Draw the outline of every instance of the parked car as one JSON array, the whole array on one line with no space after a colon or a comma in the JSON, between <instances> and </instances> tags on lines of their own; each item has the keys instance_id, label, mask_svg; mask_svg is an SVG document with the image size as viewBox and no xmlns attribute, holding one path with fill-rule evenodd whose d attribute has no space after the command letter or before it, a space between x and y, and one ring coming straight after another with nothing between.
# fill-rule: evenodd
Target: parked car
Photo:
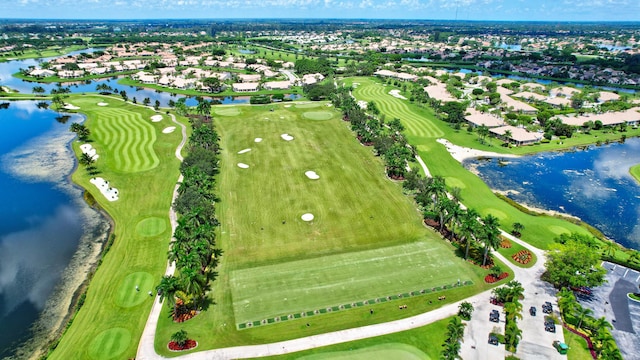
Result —
<instances>
[{"instance_id":1,"label":"parked car","mask_svg":"<svg viewBox=\"0 0 640 360\"><path fill-rule=\"evenodd\" d=\"M568 345L564 343L557 340L553 342L553 345L560 354L567 354L568 350Z\"/></svg>"},{"instance_id":2,"label":"parked car","mask_svg":"<svg viewBox=\"0 0 640 360\"><path fill-rule=\"evenodd\" d=\"M531 306L529 310L530 315L532 316L536 316L536 313L537 311L535 306Z\"/></svg>"},{"instance_id":3,"label":"parked car","mask_svg":"<svg viewBox=\"0 0 640 360\"><path fill-rule=\"evenodd\" d=\"M553 312L553 307L551 303L549 302L545 302L542 306L542 308L543 312L549 314Z\"/></svg>"},{"instance_id":4,"label":"parked car","mask_svg":"<svg viewBox=\"0 0 640 360\"><path fill-rule=\"evenodd\" d=\"M492 310L492 312L490 314L489 320L492 322L499 322L500 314L497 310Z\"/></svg>"},{"instance_id":5,"label":"parked car","mask_svg":"<svg viewBox=\"0 0 640 360\"><path fill-rule=\"evenodd\" d=\"M499 343L498 338L494 335L493 334L489 334L488 343L492 345L496 345L496 347Z\"/></svg>"}]
</instances>

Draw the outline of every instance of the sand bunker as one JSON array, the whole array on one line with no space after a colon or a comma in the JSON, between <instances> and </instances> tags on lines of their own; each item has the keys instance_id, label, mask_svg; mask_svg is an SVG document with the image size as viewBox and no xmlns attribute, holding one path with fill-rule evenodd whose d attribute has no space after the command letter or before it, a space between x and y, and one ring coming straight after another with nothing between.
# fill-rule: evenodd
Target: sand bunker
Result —
<instances>
[{"instance_id":1,"label":"sand bunker","mask_svg":"<svg viewBox=\"0 0 640 360\"><path fill-rule=\"evenodd\" d=\"M158 115L155 115L151 116L151 121L154 122L158 122L162 121L163 118L162 115L156 114Z\"/></svg>"},{"instance_id":2,"label":"sand bunker","mask_svg":"<svg viewBox=\"0 0 640 360\"><path fill-rule=\"evenodd\" d=\"M99 154L98 156L96 149L92 148L92 145L88 144L82 144L84 145L80 145L80 148L83 153L86 154L91 157L94 161L98 159L99 158Z\"/></svg>"},{"instance_id":3,"label":"sand bunker","mask_svg":"<svg viewBox=\"0 0 640 360\"><path fill-rule=\"evenodd\" d=\"M289 135L289 134L285 134L287 133L281 135L281 138L286 141L290 141L294 139L294 137Z\"/></svg>"},{"instance_id":4,"label":"sand bunker","mask_svg":"<svg viewBox=\"0 0 640 360\"><path fill-rule=\"evenodd\" d=\"M76 106L75 106L71 104L67 104L63 107L66 109L71 110L78 110L81 108Z\"/></svg>"},{"instance_id":5,"label":"sand bunker","mask_svg":"<svg viewBox=\"0 0 640 360\"><path fill-rule=\"evenodd\" d=\"M312 221L314 219L314 215L310 213L306 213L301 216L301 219L304 221Z\"/></svg>"},{"instance_id":6,"label":"sand bunker","mask_svg":"<svg viewBox=\"0 0 640 360\"><path fill-rule=\"evenodd\" d=\"M108 103L102 102L96 104L99 106L108 106Z\"/></svg>"},{"instance_id":7,"label":"sand bunker","mask_svg":"<svg viewBox=\"0 0 640 360\"><path fill-rule=\"evenodd\" d=\"M309 179L315 180L320 178L315 171L306 171L305 174Z\"/></svg>"},{"instance_id":8,"label":"sand bunker","mask_svg":"<svg viewBox=\"0 0 640 360\"><path fill-rule=\"evenodd\" d=\"M237 166L244 169L249 168L249 165L242 163L238 163Z\"/></svg>"},{"instance_id":9,"label":"sand bunker","mask_svg":"<svg viewBox=\"0 0 640 360\"><path fill-rule=\"evenodd\" d=\"M390 95L397 98L405 100L407 100L407 98L401 95L400 94L400 90L394 89L389 92Z\"/></svg>"},{"instance_id":10,"label":"sand bunker","mask_svg":"<svg viewBox=\"0 0 640 360\"><path fill-rule=\"evenodd\" d=\"M286 105L283 107L287 108L291 107L291 105Z\"/></svg>"},{"instance_id":11,"label":"sand bunker","mask_svg":"<svg viewBox=\"0 0 640 360\"><path fill-rule=\"evenodd\" d=\"M251 151L251 149L249 148L247 149L245 149L238 152L238 154L243 154Z\"/></svg>"},{"instance_id":12,"label":"sand bunker","mask_svg":"<svg viewBox=\"0 0 640 360\"><path fill-rule=\"evenodd\" d=\"M259 143L262 141L262 138L255 138L254 142Z\"/></svg>"},{"instance_id":13,"label":"sand bunker","mask_svg":"<svg viewBox=\"0 0 640 360\"><path fill-rule=\"evenodd\" d=\"M105 197L108 201L114 201L118 200L118 190L115 188L109 187L109 182L104 179L100 177L90 179L90 182L96 186Z\"/></svg>"},{"instance_id":14,"label":"sand bunker","mask_svg":"<svg viewBox=\"0 0 640 360\"><path fill-rule=\"evenodd\" d=\"M168 127L162 130L162 132L166 134L171 133L174 131L175 131L176 127L172 126L173 127Z\"/></svg>"}]
</instances>

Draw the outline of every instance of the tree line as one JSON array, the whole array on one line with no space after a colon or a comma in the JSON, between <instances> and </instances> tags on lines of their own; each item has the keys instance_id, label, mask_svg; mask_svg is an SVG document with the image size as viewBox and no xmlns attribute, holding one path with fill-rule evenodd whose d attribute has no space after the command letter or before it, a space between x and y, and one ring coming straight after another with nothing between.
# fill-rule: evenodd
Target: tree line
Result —
<instances>
[{"instance_id":1,"label":"tree line","mask_svg":"<svg viewBox=\"0 0 640 360\"><path fill-rule=\"evenodd\" d=\"M203 301L206 292L217 276L216 268L223 251L217 248L215 229L219 224L215 214L215 204L217 198L214 192L215 176L218 172L219 138L211 122L204 122L202 117L191 118L193 130L188 142L188 154L181 165L183 180L178 189L178 195L173 204L174 210L180 215L168 256L169 262L175 262L177 275L164 276L156 289L162 300L166 299L172 307L172 313L175 321L185 321L184 314L195 315L196 311L203 306Z\"/></svg>"}]
</instances>

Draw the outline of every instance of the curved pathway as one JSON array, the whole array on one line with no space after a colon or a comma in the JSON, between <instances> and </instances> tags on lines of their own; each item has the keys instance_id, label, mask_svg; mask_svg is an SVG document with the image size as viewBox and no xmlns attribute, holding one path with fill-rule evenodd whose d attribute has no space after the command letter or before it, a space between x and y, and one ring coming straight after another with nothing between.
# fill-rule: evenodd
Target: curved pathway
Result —
<instances>
[{"instance_id":1,"label":"curved pathway","mask_svg":"<svg viewBox=\"0 0 640 360\"><path fill-rule=\"evenodd\" d=\"M157 327L157 323L162 309L162 304L159 296L156 296L150 313L144 328L138 347L136 359L158 359L163 358L155 353L154 340ZM178 160L183 161L184 159L181 153L182 149L186 143L187 139L187 132L186 126L179 122L177 120L173 114L169 114L173 122L177 124L181 127L182 140L175 150L175 155ZM173 235L177 226L177 215L172 206L169 208L169 215L172 232ZM181 174L178 179L173 192L172 203L177 198L179 185L183 180L183 175ZM173 275L175 271L175 262L167 263L165 276ZM172 242L175 240L172 238Z\"/></svg>"}]
</instances>

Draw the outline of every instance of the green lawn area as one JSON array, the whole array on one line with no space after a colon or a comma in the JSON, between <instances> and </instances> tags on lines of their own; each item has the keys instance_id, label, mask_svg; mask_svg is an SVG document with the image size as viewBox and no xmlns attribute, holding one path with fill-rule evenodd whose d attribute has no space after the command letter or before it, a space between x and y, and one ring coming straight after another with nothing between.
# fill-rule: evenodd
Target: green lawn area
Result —
<instances>
[{"instance_id":1,"label":"green lawn area","mask_svg":"<svg viewBox=\"0 0 640 360\"><path fill-rule=\"evenodd\" d=\"M592 359L590 351L589 351L587 342L581 337L575 334L574 334L562 327L565 341L565 343L569 346L569 350L567 354L567 359L572 360L577 360Z\"/></svg>"},{"instance_id":2,"label":"green lawn area","mask_svg":"<svg viewBox=\"0 0 640 360\"><path fill-rule=\"evenodd\" d=\"M537 257L534 253L530 252L531 254L531 261L527 264L522 264L514 260L512 256L522 250L528 250L527 248L511 240L511 248L505 248L499 247L498 252L504 256L509 260L511 264L521 267L526 268L532 267L537 262Z\"/></svg>"},{"instance_id":3,"label":"green lawn area","mask_svg":"<svg viewBox=\"0 0 640 360\"><path fill-rule=\"evenodd\" d=\"M415 146L432 174L444 176L449 186L454 185L461 188L462 202L467 206L475 209L483 216L491 214L497 217L505 231L511 231L513 223L518 222L524 225L523 239L536 247L547 248L561 232L575 232L588 233L585 228L563 220L544 215L536 216L529 215L522 212L496 197L488 186L477 176L466 170L463 166L450 156L445 147L435 141L439 137L444 137L458 145L472 147L490 151L505 151L509 149L480 146L475 139L476 135L470 135L463 131L456 131L443 121L437 119L430 109L411 104L408 100L404 100L393 97L387 93L396 87L382 85L378 79L358 77L346 79L345 83L350 84L359 83L353 92L356 99L375 102L387 119L399 118L406 127L405 132L410 143Z\"/></svg>"},{"instance_id":4,"label":"green lawn area","mask_svg":"<svg viewBox=\"0 0 640 360\"><path fill-rule=\"evenodd\" d=\"M633 178L639 183L640 183L640 164L636 165L635 165L630 168L629 171Z\"/></svg>"},{"instance_id":5,"label":"green lawn area","mask_svg":"<svg viewBox=\"0 0 640 360\"><path fill-rule=\"evenodd\" d=\"M371 148L360 145L338 112L322 103L291 103L263 106L215 106L213 112L222 147L217 210L221 224L218 244L225 252L218 270L220 275L209 294L211 304L205 312L182 324L175 324L166 316L160 316L155 349L164 356L174 356L165 347L172 333L182 329L199 342L198 350L238 345L266 343L389 321L435 309L444 304L437 296L446 295L448 302L455 301L491 287L482 281L487 272L456 257L454 248L433 231L424 226L413 201L402 193L401 184L386 178L381 160L373 155ZM457 283L457 279L472 281L469 285L439 289L443 285ZM310 170L316 172L320 179L310 180L304 173ZM307 212L315 215L313 221L305 222L300 217ZM256 325L241 329L236 324L255 321ZM289 142L280 137L285 133L295 138ZM431 287L430 292L422 295L418 291ZM399 311L397 306L407 304L408 309ZM248 168L239 168L238 163L247 164Z\"/></svg>"},{"instance_id":6,"label":"green lawn area","mask_svg":"<svg viewBox=\"0 0 640 360\"><path fill-rule=\"evenodd\" d=\"M87 115L86 125L91 131L91 144L97 149L99 157L95 164L100 172L98 176L102 177L119 190L119 200L109 203L90 181L90 177L81 166L74 174L72 180L88 190L115 222L114 233L116 239L92 278L88 288L85 302L49 359L120 359L133 358L154 297L148 296L148 291L154 291L155 287L165 270L167 249L171 234L168 214L173 188L179 174L179 162L174 155L175 149L182 138L179 131L169 134L161 133L164 128L173 124L166 114L162 122L152 123L150 117L155 114L151 110L106 97L91 95L69 97L64 101L80 107L78 111ZM80 142L74 140L73 147L78 154ZM96 106L100 102L107 102L108 106ZM137 284L140 291L135 290Z\"/></svg>"},{"instance_id":7,"label":"green lawn area","mask_svg":"<svg viewBox=\"0 0 640 360\"><path fill-rule=\"evenodd\" d=\"M399 359L403 360L416 359L440 359L441 349L446 337L446 327L451 318L447 318L419 328L387 335L303 351L279 356L265 357L264 360L284 360L293 359L316 360L346 360L375 359Z\"/></svg>"}]
</instances>

